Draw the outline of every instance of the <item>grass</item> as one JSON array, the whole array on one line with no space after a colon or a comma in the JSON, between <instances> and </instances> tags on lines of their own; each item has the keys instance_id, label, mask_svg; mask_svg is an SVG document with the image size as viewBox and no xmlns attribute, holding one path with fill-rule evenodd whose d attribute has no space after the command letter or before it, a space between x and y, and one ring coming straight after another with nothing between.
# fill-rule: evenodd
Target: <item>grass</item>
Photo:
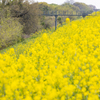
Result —
<instances>
[{"instance_id":1,"label":"grass","mask_svg":"<svg viewBox=\"0 0 100 100\"><path fill-rule=\"evenodd\" d=\"M22 41L8 47L1 50L0 49L0 53L4 53L11 48L14 48L16 50L18 46L18 45L22 45L27 43L31 41L33 41L34 42L37 37L39 37L44 33L52 34L55 30L54 28L50 29L44 30L31 34L29 38L22 40ZM61 27L61 26L60 25L60 27Z\"/></svg>"}]
</instances>

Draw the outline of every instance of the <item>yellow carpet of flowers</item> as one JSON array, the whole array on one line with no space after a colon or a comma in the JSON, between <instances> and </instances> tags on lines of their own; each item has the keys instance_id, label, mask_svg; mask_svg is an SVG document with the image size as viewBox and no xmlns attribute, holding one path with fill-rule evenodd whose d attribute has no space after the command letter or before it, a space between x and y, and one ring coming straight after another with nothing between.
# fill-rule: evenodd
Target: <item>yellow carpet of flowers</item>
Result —
<instances>
[{"instance_id":1,"label":"yellow carpet of flowers","mask_svg":"<svg viewBox=\"0 0 100 100\"><path fill-rule=\"evenodd\" d=\"M51 34L45 33L41 35L33 41L32 40L22 45L18 45L17 49L12 48L3 54L0 54L0 100L100 100L100 13L99 11L97 16L91 16L74 21L68 23L62 27L58 28L56 31ZM23 50L21 54L17 55L21 50Z\"/></svg>"}]
</instances>

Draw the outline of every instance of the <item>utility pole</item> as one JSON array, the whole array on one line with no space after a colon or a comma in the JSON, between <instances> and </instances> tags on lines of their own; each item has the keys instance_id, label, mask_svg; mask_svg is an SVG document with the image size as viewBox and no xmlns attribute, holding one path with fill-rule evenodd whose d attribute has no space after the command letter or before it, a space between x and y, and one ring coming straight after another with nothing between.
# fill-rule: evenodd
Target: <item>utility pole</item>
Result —
<instances>
[{"instance_id":1,"label":"utility pole","mask_svg":"<svg viewBox=\"0 0 100 100\"><path fill-rule=\"evenodd\" d=\"M57 27L57 20L58 14L57 16L57 11L55 11L55 31Z\"/></svg>"}]
</instances>

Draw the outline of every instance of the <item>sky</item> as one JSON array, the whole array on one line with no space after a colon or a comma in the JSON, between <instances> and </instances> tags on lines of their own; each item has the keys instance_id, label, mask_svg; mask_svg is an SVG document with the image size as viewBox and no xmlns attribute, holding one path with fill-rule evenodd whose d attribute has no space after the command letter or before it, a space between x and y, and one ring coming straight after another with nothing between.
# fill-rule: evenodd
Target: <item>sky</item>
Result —
<instances>
[{"instance_id":1,"label":"sky","mask_svg":"<svg viewBox=\"0 0 100 100\"><path fill-rule=\"evenodd\" d=\"M100 9L100 0L73 0L76 2L80 2L84 3L88 5L92 5L96 6L97 9ZM47 2L49 4L54 3L59 5L64 3L66 0L33 0L36 2Z\"/></svg>"}]
</instances>

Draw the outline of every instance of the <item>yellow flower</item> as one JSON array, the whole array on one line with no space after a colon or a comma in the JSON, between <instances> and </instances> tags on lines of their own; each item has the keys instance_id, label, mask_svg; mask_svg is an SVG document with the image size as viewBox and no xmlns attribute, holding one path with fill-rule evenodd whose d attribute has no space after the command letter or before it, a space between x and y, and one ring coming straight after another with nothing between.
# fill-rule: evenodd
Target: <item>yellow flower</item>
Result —
<instances>
[{"instance_id":1,"label":"yellow flower","mask_svg":"<svg viewBox=\"0 0 100 100\"><path fill-rule=\"evenodd\" d=\"M9 54L15 54L14 49L15 48L10 48L9 52L8 50Z\"/></svg>"},{"instance_id":2,"label":"yellow flower","mask_svg":"<svg viewBox=\"0 0 100 100\"><path fill-rule=\"evenodd\" d=\"M82 94L81 93L77 93L76 98L77 99L83 100L82 99Z\"/></svg>"},{"instance_id":3,"label":"yellow flower","mask_svg":"<svg viewBox=\"0 0 100 100\"><path fill-rule=\"evenodd\" d=\"M41 100L41 97L37 95L37 96L34 97L34 100ZM27 98L27 100L28 100L28 99Z\"/></svg>"},{"instance_id":4,"label":"yellow flower","mask_svg":"<svg viewBox=\"0 0 100 100\"><path fill-rule=\"evenodd\" d=\"M21 100L53 100L57 100L59 99L64 100L68 97L68 100L82 100L84 96L85 98L89 100L99 100L100 84L100 33L100 12L98 12L96 16L86 18L70 22L69 18L66 19L67 24L61 27L57 30L53 32L46 30L41 31L41 33L35 40L32 39L27 42L23 44L18 44L17 47L14 46L5 52L4 53L0 53L0 100L14 100L12 99ZM51 34L48 33L53 33Z\"/></svg>"},{"instance_id":5,"label":"yellow flower","mask_svg":"<svg viewBox=\"0 0 100 100\"><path fill-rule=\"evenodd\" d=\"M28 94L24 100L32 100L32 99ZM34 99L37 100L39 99Z\"/></svg>"},{"instance_id":6,"label":"yellow flower","mask_svg":"<svg viewBox=\"0 0 100 100\"><path fill-rule=\"evenodd\" d=\"M82 89L83 94L84 93L86 92L86 88L84 86Z\"/></svg>"},{"instance_id":7,"label":"yellow flower","mask_svg":"<svg viewBox=\"0 0 100 100\"><path fill-rule=\"evenodd\" d=\"M66 97L63 95L61 98L61 100L65 100Z\"/></svg>"},{"instance_id":8,"label":"yellow flower","mask_svg":"<svg viewBox=\"0 0 100 100\"><path fill-rule=\"evenodd\" d=\"M69 23L70 21L70 19L68 18L66 18L66 23Z\"/></svg>"}]
</instances>

